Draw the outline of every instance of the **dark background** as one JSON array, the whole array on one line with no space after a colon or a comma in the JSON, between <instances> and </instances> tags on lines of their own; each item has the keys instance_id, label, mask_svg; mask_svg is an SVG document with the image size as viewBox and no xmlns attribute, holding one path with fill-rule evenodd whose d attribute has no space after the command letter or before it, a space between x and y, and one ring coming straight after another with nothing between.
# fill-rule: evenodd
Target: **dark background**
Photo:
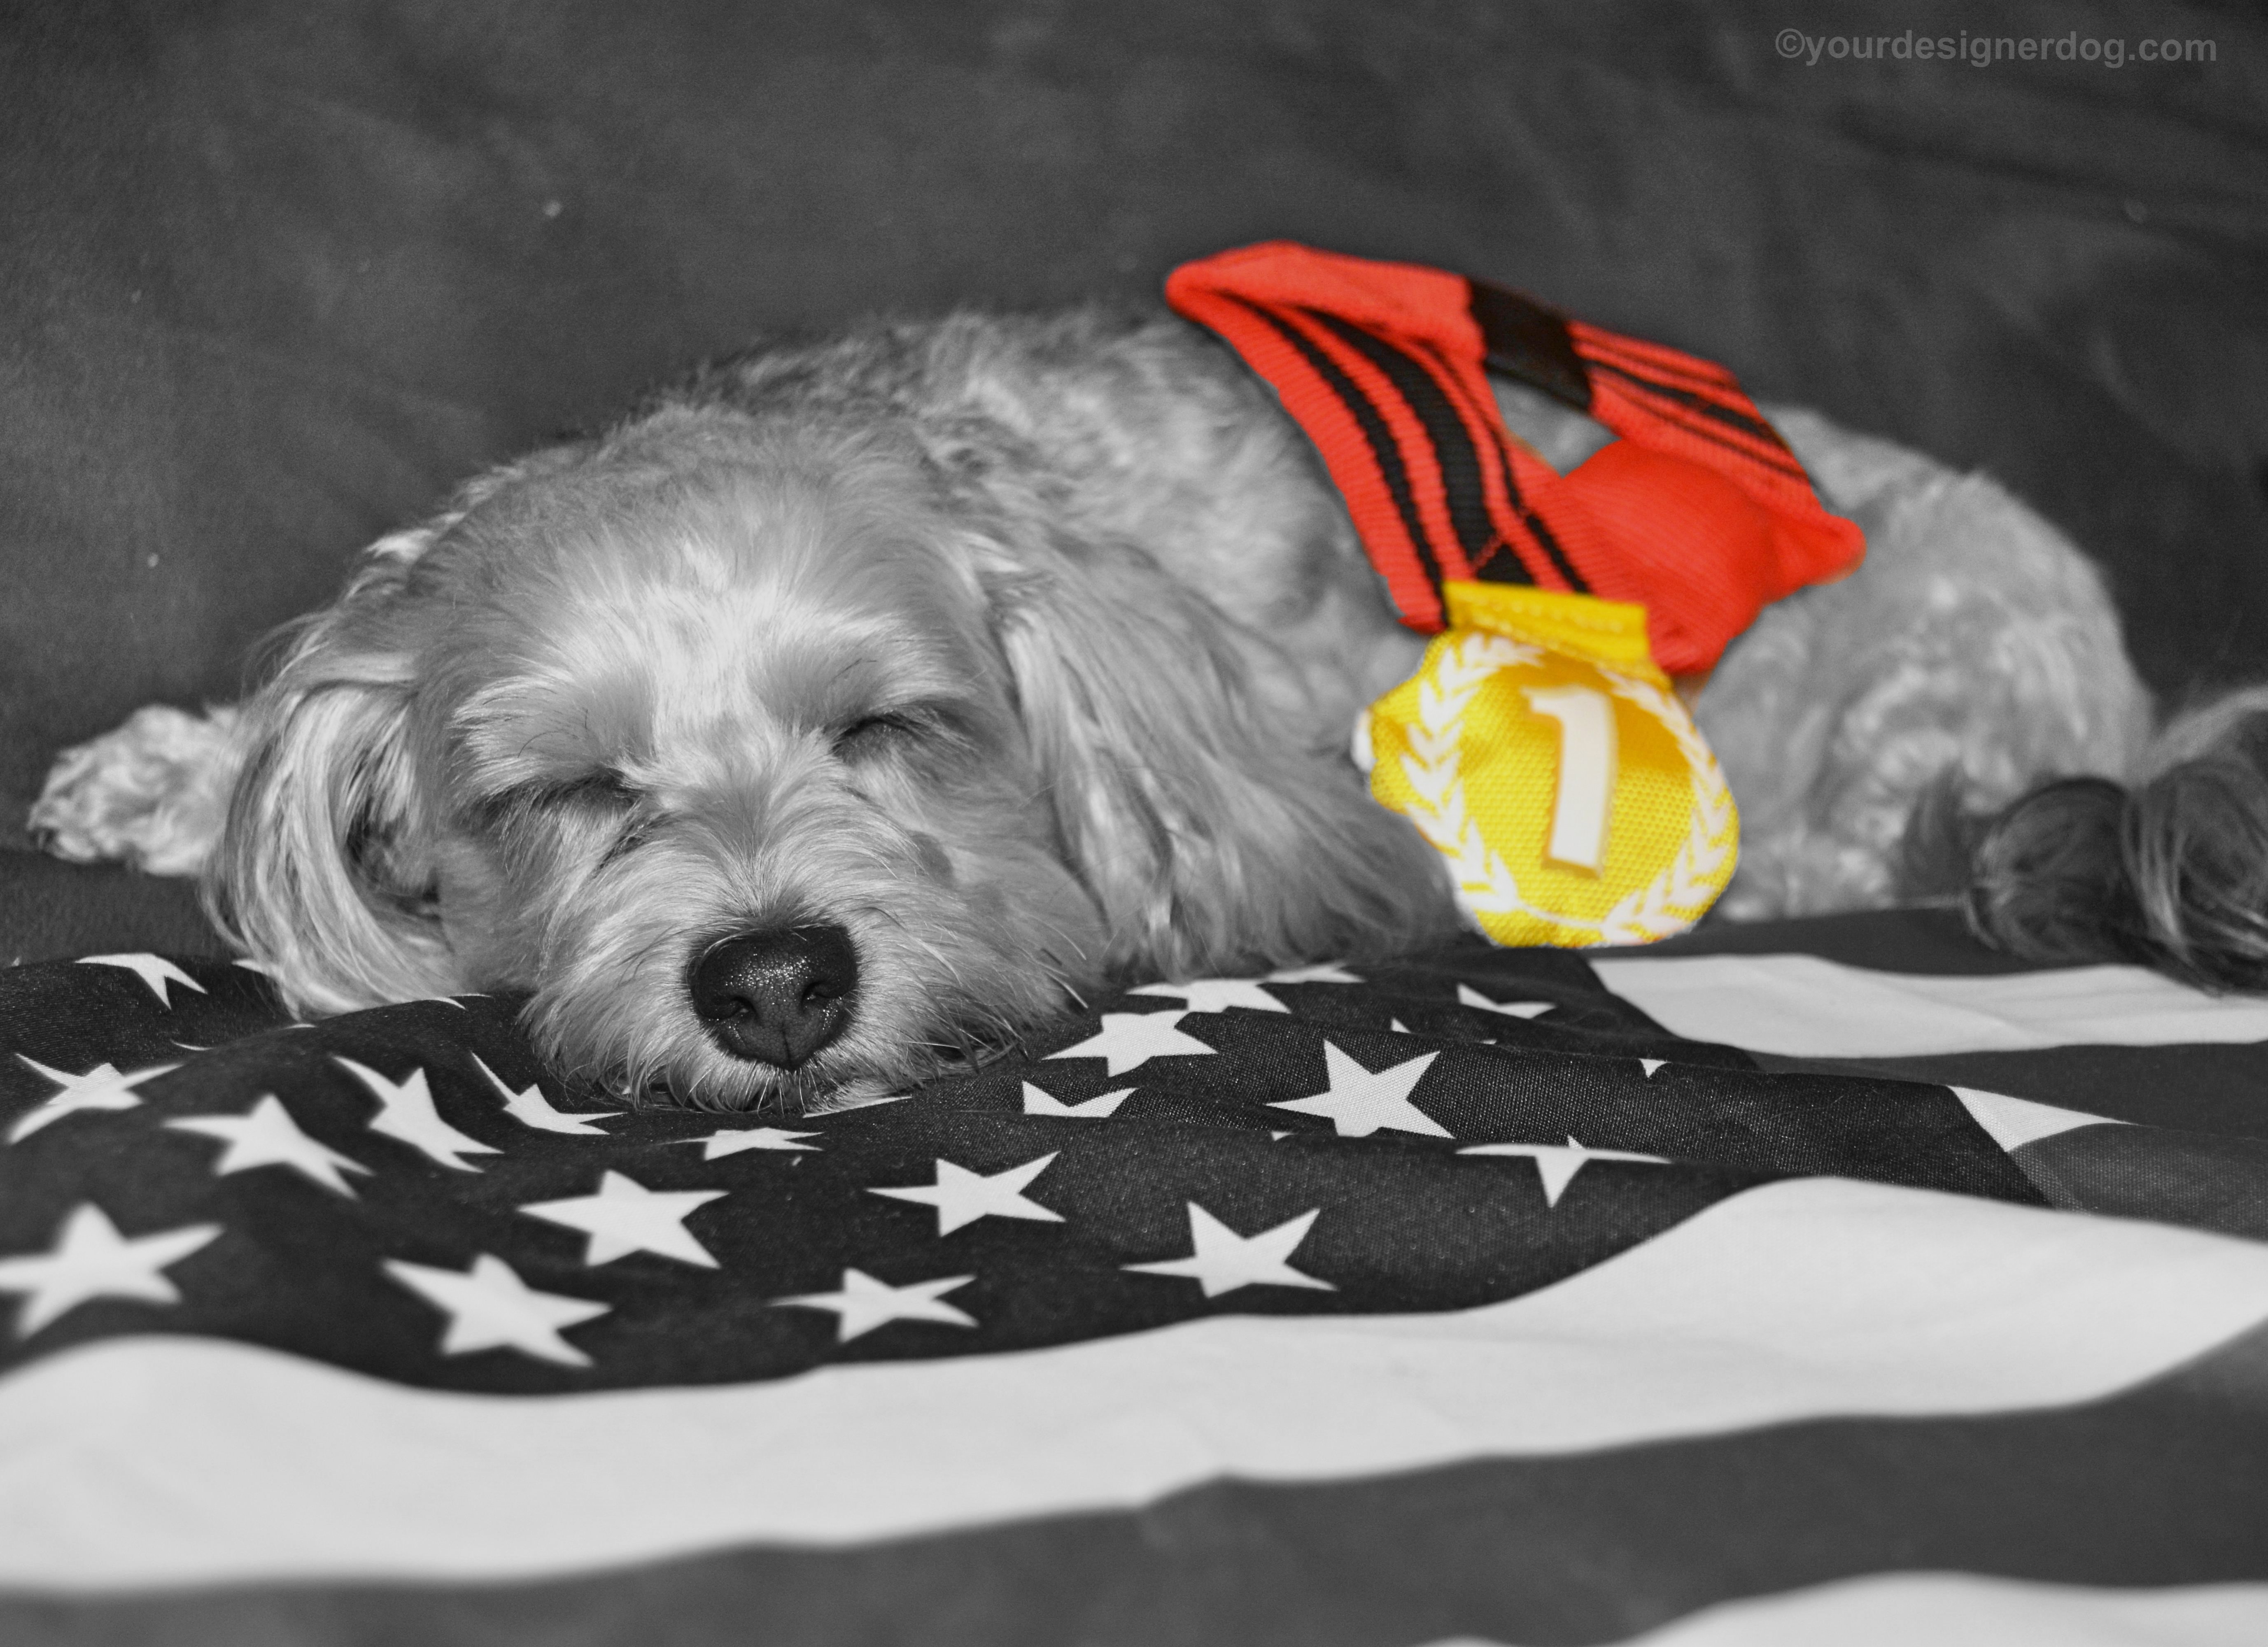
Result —
<instances>
[{"instance_id":1,"label":"dark background","mask_svg":"<svg viewBox=\"0 0 2268 1647\"><path fill-rule=\"evenodd\" d=\"M1274 235L1505 280L1594 320L1723 359L1760 398L1792 399L2003 479L2064 526L2110 570L2144 674L2169 695L2268 673L2268 35L2254 8L2135 4L1896 6L1204 0L891 0L45 4L18 0L0 13L0 958L186 937L180 890L30 859L20 821L52 754L149 702L232 698L259 635L331 595L357 547L422 511L466 473L617 405L645 382L763 327L826 325L876 310L1058 303L1100 292L1152 292L1176 261ZM1787 61L1774 46L1790 23L1810 33L2211 39L2211 65Z\"/></svg>"}]
</instances>

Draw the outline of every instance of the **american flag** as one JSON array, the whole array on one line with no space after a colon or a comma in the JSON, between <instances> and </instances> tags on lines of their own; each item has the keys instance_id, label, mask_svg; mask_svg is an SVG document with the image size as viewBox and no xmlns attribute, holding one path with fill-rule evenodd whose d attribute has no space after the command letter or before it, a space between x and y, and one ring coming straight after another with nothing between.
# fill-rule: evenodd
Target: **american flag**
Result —
<instances>
[{"instance_id":1,"label":"american flag","mask_svg":"<svg viewBox=\"0 0 2268 1647\"><path fill-rule=\"evenodd\" d=\"M2011 970L1904 916L1777 928L1778 952L1584 956L1458 945L1382 966L1325 966L1128 991L1013 1056L893 1101L817 1116L622 1111L574 1097L536 1063L507 999L468 995L295 1024L254 969L223 960L122 953L0 971L0 1641L1287 1643L2268 1640L2268 1002L2209 998L2130 969Z\"/></svg>"}]
</instances>

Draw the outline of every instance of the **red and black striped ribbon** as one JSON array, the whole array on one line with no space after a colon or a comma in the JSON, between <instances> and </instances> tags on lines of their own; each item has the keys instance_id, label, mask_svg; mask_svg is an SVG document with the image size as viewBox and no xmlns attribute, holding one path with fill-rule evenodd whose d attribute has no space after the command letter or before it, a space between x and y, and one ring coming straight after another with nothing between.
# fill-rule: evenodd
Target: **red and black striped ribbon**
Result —
<instances>
[{"instance_id":1,"label":"red and black striped ribbon","mask_svg":"<svg viewBox=\"0 0 2268 1647\"><path fill-rule=\"evenodd\" d=\"M1226 253L1178 268L1166 283L1171 306L1218 335L1270 383L1318 448L1405 623L1428 633L1443 626L1442 583L1469 578L1523 583L1646 604L1655 658L1673 673L1703 672L1769 600L1851 569L1864 551L1859 528L1822 508L1799 462L1721 365L1572 320L1507 290L1432 268L1346 257L1278 241ZM1487 381L1491 368L1523 379L1589 413L1622 438L1565 477L1506 430Z\"/></svg>"}]
</instances>

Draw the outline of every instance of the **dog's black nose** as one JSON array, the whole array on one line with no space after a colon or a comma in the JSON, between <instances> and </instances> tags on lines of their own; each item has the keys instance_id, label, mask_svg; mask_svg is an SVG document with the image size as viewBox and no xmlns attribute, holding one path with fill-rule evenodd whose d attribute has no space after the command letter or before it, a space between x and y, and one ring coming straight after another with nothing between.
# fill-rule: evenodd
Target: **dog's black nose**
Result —
<instances>
[{"instance_id":1,"label":"dog's black nose","mask_svg":"<svg viewBox=\"0 0 2268 1647\"><path fill-rule=\"evenodd\" d=\"M694 1006L719 1045L734 1056L794 1070L837 1034L850 1017L849 997L858 979L857 952L848 932L839 925L821 924L746 933L716 944L696 960L688 980Z\"/></svg>"}]
</instances>

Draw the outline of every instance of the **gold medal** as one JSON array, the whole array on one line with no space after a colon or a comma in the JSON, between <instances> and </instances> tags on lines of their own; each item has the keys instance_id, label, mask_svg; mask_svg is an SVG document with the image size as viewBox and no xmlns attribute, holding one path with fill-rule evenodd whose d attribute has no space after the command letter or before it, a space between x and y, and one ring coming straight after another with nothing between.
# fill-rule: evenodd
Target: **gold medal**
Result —
<instances>
[{"instance_id":1,"label":"gold medal","mask_svg":"<svg viewBox=\"0 0 2268 1647\"><path fill-rule=\"evenodd\" d=\"M1418 673L1374 702L1357 726L1355 753L1380 803L1407 816L1443 857L1462 909L1498 945L1577 946L1647 943L1687 930L1731 879L1737 860L1738 817L1718 762L1646 647L1645 607L1521 585L1454 581L1443 586L1450 626L1432 641Z\"/></svg>"}]
</instances>

